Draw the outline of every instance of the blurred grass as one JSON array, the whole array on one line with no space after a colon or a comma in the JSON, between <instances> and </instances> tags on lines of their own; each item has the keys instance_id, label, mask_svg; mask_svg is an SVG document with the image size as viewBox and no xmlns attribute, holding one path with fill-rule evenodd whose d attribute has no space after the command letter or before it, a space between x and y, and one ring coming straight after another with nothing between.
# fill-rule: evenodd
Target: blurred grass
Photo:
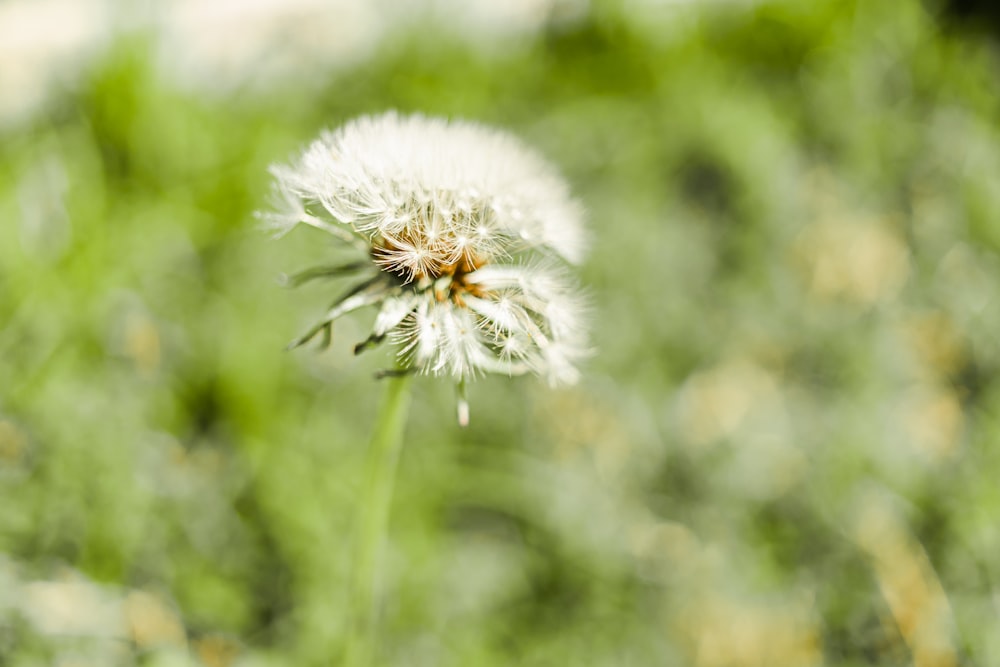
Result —
<instances>
[{"instance_id":1,"label":"blurred grass","mask_svg":"<svg viewBox=\"0 0 1000 667\"><path fill-rule=\"evenodd\" d=\"M587 15L483 51L431 24L386 39L366 62L209 96L164 79L145 40L121 41L79 84L0 139L0 506L0 664L322 665L340 642L353 502L379 386L370 376L388 363L385 351L355 359L349 352L368 322L343 321L328 353L281 351L328 300L328 285L282 290L275 277L343 251L305 229L277 242L255 229L251 213L267 206L268 163L283 160L323 128L384 108L466 117L512 129L560 165L589 211L593 247L583 275L594 297L594 357L579 388L551 392L530 379L490 378L472 386L472 426L454 425L452 387L426 379L418 381L392 516L381 658L389 665L987 665L1000 663L998 390L1000 155L997 47L944 26L917 2L767 2L744 9L594 3Z\"/></svg>"}]
</instances>

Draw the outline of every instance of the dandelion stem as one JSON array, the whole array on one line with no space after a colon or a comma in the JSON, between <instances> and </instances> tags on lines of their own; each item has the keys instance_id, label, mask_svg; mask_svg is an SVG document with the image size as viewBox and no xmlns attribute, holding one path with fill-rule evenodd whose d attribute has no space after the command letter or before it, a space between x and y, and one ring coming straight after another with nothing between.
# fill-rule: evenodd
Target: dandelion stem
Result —
<instances>
[{"instance_id":1,"label":"dandelion stem","mask_svg":"<svg viewBox=\"0 0 1000 667\"><path fill-rule=\"evenodd\" d=\"M380 576L380 564L387 528L397 464L402 445L402 437L410 399L409 386L412 380L411 373L390 377L386 380L387 388L368 450L364 486L359 502L357 522L354 542L350 596L351 630L348 640L345 664L349 667L369 667L373 662L376 639L376 629Z\"/></svg>"}]
</instances>

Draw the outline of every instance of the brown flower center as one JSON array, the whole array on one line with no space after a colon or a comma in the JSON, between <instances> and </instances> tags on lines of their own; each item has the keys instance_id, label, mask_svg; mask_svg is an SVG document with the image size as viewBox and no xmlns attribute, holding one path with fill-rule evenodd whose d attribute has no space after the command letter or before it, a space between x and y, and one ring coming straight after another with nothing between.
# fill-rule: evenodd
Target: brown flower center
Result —
<instances>
[{"instance_id":1,"label":"brown flower center","mask_svg":"<svg viewBox=\"0 0 1000 667\"><path fill-rule=\"evenodd\" d=\"M387 273L393 273L400 277L405 284L412 284L416 290L433 289L434 296L439 301L451 300L457 305L465 307L463 295L482 296L482 291L480 287L467 281L466 276L488 263L486 259L477 254L470 248L460 248L455 238L443 238L436 241L429 240L424 234L404 231L391 238L381 236L373 241L371 254L374 261Z\"/></svg>"}]
</instances>

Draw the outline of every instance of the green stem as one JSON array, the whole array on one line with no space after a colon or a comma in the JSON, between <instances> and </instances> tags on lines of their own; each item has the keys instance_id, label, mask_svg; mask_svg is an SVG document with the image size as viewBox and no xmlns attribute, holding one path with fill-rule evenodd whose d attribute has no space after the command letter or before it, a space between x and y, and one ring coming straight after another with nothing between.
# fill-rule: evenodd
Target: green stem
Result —
<instances>
[{"instance_id":1,"label":"green stem","mask_svg":"<svg viewBox=\"0 0 1000 667\"><path fill-rule=\"evenodd\" d=\"M397 464L402 445L402 437L410 399L409 387L412 377L410 373L386 378L387 388L367 453L365 484L358 503L358 516L353 547L352 574L350 585L350 629L345 664L351 667L370 667L373 661L376 636L377 600L379 593L379 565L387 528Z\"/></svg>"}]
</instances>

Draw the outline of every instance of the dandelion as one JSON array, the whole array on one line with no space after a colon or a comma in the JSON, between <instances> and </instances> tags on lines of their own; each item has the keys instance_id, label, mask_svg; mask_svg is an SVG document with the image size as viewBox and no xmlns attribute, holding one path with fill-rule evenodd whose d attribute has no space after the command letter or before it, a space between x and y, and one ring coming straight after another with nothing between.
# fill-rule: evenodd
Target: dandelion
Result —
<instances>
[{"instance_id":1,"label":"dandelion","mask_svg":"<svg viewBox=\"0 0 1000 667\"><path fill-rule=\"evenodd\" d=\"M302 224L322 230L357 248L361 258L345 265L314 267L289 278L292 285L323 277L358 275L358 282L333 303L319 322L290 345L295 348L322 334L324 345L330 342L333 322L341 316L368 307L378 309L370 336L355 347L356 354L387 340L396 346L399 368L394 370L369 448L365 484L359 496L350 593L352 629L342 663L349 665L369 665L374 654L379 560L386 527L408 396L406 388L412 372L451 378L459 388L458 422L468 424L466 382L484 373L520 374L537 373L553 385L577 380L576 362L586 353L580 296L565 267L581 260L584 245L580 211L554 167L511 136L471 123L389 113L356 120L315 140L292 164L274 166L276 210L261 216L280 235Z\"/></svg>"},{"instance_id":2,"label":"dandelion","mask_svg":"<svg viewBox=\"0 0 1000 667\"><path fill-rule=\"evenodd\" d=\"M321 334L328 343L333 321L365 306L378 308L370 337L355 347L357 353L386 341L396 344L401 370L452 378L460 388L460 416L465 421L464 383L484 373L520 374L537 373L554 385L575 382L578 374L575 364L586 350L578 291L563 267L580 261L584 247L580 208L553 166L508 134L471 123L389 113L355 120L333 132L324 133L291 164L274 166L276 210L261 217L281 234L300 224L316 227L342 239L368 256L362 261L343 266L316 267L291 278L295 284L314 278L359 273L365 277L332 305L319 323L291 344L298 347Z\"/></svg>"}]
</instances>

